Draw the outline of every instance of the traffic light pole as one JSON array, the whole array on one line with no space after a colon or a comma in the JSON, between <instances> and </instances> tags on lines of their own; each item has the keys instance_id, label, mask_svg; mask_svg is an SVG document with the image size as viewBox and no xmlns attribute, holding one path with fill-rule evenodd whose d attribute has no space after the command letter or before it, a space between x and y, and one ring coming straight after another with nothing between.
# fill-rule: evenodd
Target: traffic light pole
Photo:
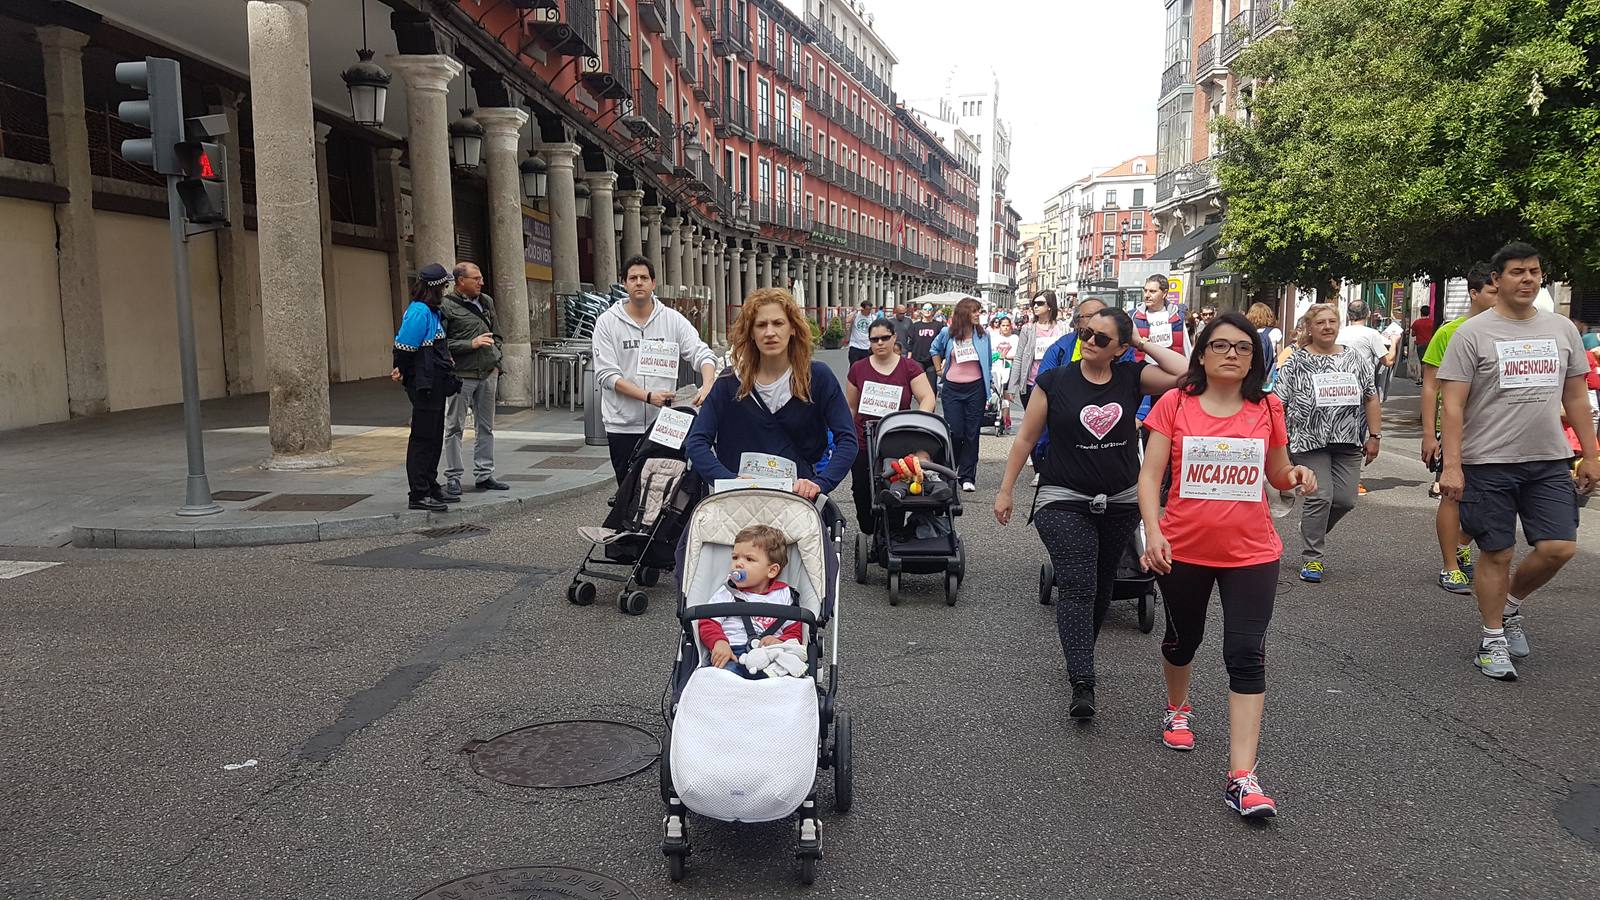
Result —
<instances>
[{"instance_id":1,"label":"traffic light pole","mask_svg":"<svg viewBox=\"0 0 1600 900\"><path fill-rule=\"evenodd\" d=\"M194 517L219 513L223 510L212 499L205 467L198 381L196 348L187 247L189 228L178 188L181 176L169 175L167 181L169 216L177 307L179 348L188 470L184 503L176 515Z\"/></svg>"}]
</instances>

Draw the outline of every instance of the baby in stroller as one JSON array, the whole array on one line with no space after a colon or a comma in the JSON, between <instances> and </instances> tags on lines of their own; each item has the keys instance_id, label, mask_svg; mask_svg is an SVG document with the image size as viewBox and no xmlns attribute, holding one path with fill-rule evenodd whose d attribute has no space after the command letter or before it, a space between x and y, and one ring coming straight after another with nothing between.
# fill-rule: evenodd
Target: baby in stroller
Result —
<instances>
[{"instance_id":1,"label":"baby in stroller","mask_svg":"<svg viewBox=\"0 0 1600 900\"><path fill-rule=\"evenodd\" d=\"M767 525L751 525L741 530L735 537L732 549L730 577L711 598L710 603L753 602L798 605L791 587L776 578L788 562L787 537L779 530ZM710 666L731 670L747 678L756 679L768 677L768 668L780 658L770 660L767 667L752 667L740 662L750 650L789 643L794 647L797 674L805 672L804 651L800 645L803 634L802 623L797 620L787 622L764 616L725 616L700 620L697 629L700 640L710 653Z\"/></svg>"}]
</instances>

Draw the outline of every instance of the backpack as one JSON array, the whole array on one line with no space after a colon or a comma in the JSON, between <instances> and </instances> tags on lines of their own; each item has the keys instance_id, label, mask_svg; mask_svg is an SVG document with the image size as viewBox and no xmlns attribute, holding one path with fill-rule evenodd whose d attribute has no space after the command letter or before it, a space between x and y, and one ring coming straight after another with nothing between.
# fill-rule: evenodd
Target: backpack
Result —
<instances>
[{"instance_id":1,"label":"backpack","mask_svg":"<svg viewBox=\"0 0 1600 900\"><path fill-rule=\"evenodd\" d=\"M1264 387L1269 392L1275 389L1278 370L1276 348L1270 334L1272 328L1258 328L1258 333L1260 337L1266 362L1266 381Z\"/></svg>"}]
</instances>

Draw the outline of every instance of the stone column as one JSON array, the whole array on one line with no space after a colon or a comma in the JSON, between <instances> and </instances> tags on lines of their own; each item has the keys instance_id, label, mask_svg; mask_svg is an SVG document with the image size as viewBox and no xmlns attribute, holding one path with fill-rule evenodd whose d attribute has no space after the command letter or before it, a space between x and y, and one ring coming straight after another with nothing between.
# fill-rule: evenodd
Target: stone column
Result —
<instances>
[{"instance_id":1,"label":"stone column","mask_svg":"<svg viewBox=\"0 0 1600 900\"><path fill-rule=\"evenodd\" d=\"M104 325L97 238L92 201L92 183L83 84L82 49L90 36L61 26L46 26L36 29L43 56L49 143L54 164L55 183L68 190L68 200L55 206L60 317L65 326L63 331L69 415L73 417L105 413L109 409ZM234 216L242 221L242 210Z\"/></svg>"},{"instance_id":2,"label":"stone column","mask_svg":"<svg viewBox=\"0 0 1600 900\"><path fill-rule=\"evenodd\" d=\"M675 290L681 291L689 286L691 275L689 271L692 251L692 244L693 226L685 220L679 219L676 228L676 238L674 244L676 251L677 262L675 284Z\"/></svg>"},{"instance_id":3,"label":"stone column","mask_svg":"<svg viewBox=\"0 0 1600 900\"><path fill-rule=\"evenodd\" d=\"M618 281L616 236L613 215L615 186L617 182L617 175L613 172L588 173L585 180L591 191L591 234L593 246L594 286L597 293L606 293L612 284Z\"/></svg>"},{"instance_id":4,"label":"stone column","mask_svg":"<svg viewBox=\"0 0 1600 900\"><path fill-rule=\"evenodd\" d=\"M736 318L744 297L742 287L743 283L740 268L740 262L743 257L743 251L737 244L729 245L727 260L727 270L724 274L724 280L727 285L728 306L732 308L727 311L725 324L731 327L732 323Z\"/></svg>"},{"instance_id":5,"label":"stone column","mask_svg":"<svg viewBox=\"0 0 1600 900\"><path fill-rule=\"evenodd\" d=\"M668 243L661 283L669 288L667 296L677 297L677 288L682 282L682 244L684 233L682 226L682 219L678 217L670 217L665 220L668 237Z\"/></svg>"},{"instance_id":6,"label":"stone column","mask_svg":"<svg viewBox=\"0 0 1600 900\"><path fill-rule=\"evenodd\" d=\"M721 240L714 240L712 246L709 283L712 291L711 325L708 343L719 345L725 342L726 326L727 280L725 276L725 246Z\"/></svg>"},{"instance_id":7,"label":"stone column","mask_svg":"<svg viewBox=\"0 0 1600 900\"><path fill-rule=\"evenodd\" d=\"M578 293L580 284L580 272L575 187L575 165L582 148L575 143L544 143L536 148L547 164L547 197L551 214L553 290L558 295Z\"/></svg>"},{"instance_id":8,"label":"stone column","mask_svg":"<svg viewBox=\"0 0 1600 900\"><path fill-rule=\"evenodd\" d=\"M409 300L408 272L411 264L405 257L404 226L402 215L403 151L395 146L376 149L380 232L390 247L388 263L393 324L397 331ZM227 318L225 313L224 321L226 329Z\"/></svg>"},{"instance_id":9,"label":"stone column","mask_svg":"<svg viewBox=\"0 0 1600 900\"><path fill-rule=\"evenodd\" d=\"M641 230L642 226L641 213L644 194L642 190L617 191L615 195L623 209L623 223L621 253L622 261L645 252ZM619 275L627 275L619 270Z\"/></svg>"},{"instance_id":10,"label":"stone column","mask_svg":"<svg viewBox=\"0 0 1600 900\"><path fill-rule=\"evenodd\" d=\"M744 261L743 272L744 294L746 298L758 289L757 254L752 250L743 252Z\"/></svg>"},{"instance_id":11,"label":"stone column","mask_svg":"<svg viewBox=\"0 0 1600 900\"><path fill-rule=\"evenodd\" d=\"M415 269L435 261L449 269L455 263L455 247L448 130L448 93L450 82L464 71L462 64L453 57L441 54L395 55L388 57L388 68L397 73L405 84L408 115L408 148L411 173Z\"/></svg>"},{"instance_id":12,"label":"stone column","mask_svg":"<svg viewBox=\"0 0 1600 900\"><path fill-rule=\"evenodd\" d=\"M769 288L773 286L771 274L772 258L771 254L765 251L761 251L756 254L757 274L757 283L760 288Z\"/></svg>"},{"instance_id":13,"label":"stone column","mask_svg":"<svg viewBox=\"0 0 1600 900\"><path fill-rule=\"evenodd\" d=\"M518 154L521 131L530 119L527 111L516 107L480 108L474 115L485 130L484 161L487 168L487 194L490 262L495 278L490 292L496 304L496 329L503 339L503 355L495 400L503 405L527 407L532 405L532 369L531 322L523 238L522 190Z\"/></svg>"},{"instance_id":14,"label":"stone column","mask_svg":"<svg viewBox=\"0 0 1600 900\"><path fill-rule=\"evenodd\" d=\"M232 215L227 225L215 231L224 374L227 394L231 396L257 392L259 359L256 351L260 319L258 275L250 265L247 249L253 239L246 227L243 215ZM242 168L239 141L224 141L227 166L227 200L230 210L243 210ZM225 88L218 88L219 102L209 107L210 114L224 115L230 134L239 134L239 106L244 95ZM384 149L378 151L379 225L385 225L384 212L392 208L384 192ZM391 247L395 245L397 229L383 231ZM395 311L392 323L397 329L400 315Z\"/></svg>"},{"instance_id":15,"label":"stone column","mask_svg":"<svg viewBox=\"0 0 1600 900\"><path fill-rule=\"evenodd\" d=\"M331 207L329 200L328 173L326 142L333 127L323 123L315 123L314 128L317 143L315 152L321 247L321 269L323 278L325 323L329 379L335 383L342 381L341 343L342 334L339 316L337 276L333 255Z\"/></svg>"},{"instance_id":16,"label":"stone column","mask_svg":"<svg viewBox=\"0 0 1600 900\"><path fill-rule=\"evenodd\" d=\"M665 265L662 252L661 237L662 218L666 209L660 206L642 207L643 254L651 259L656 271L658 280L664 277Z\"/></svg>"},{"instance_id":17,"label":"stone column","mask_svg":"<svg viewBox=\"0 0 1600 900\"><path fill-rule=\"evenodd\" d=\"M257 185L257 238L269 391L269 435L273 458L269 466L297 467L338 462L327 455L332 441L328 386L328 364L317 171L310 77L307 0L249 0L247 14Z\"/></svg>"}]
</instances>

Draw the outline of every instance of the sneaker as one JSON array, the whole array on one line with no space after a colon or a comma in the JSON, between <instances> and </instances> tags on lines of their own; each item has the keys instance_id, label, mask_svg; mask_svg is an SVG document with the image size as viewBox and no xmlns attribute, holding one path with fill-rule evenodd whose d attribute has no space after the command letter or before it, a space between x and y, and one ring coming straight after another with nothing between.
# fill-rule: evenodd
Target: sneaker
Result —
<instances>
[{"instance_id":1,"label":"sneaker","mask_svg":"<svg viewBox=\"0 0 1600 900\"><path fill-rule=\"evenodd\" d=\"M1189 724L1192 708L1188 703L1177 709L1168 705L1165 712L1162 742L1166 747L1181 751L1192 751L1195 745L1194 736Z\"/></svg>"},{"instance_id":2,"label":"sneaker","mask_svg":"<svg viewBox=\"0 0 1600 900\"><path fill-rule=\"evenodd\" d=\"M1252 771L1238 770L1229 773L1227 786L1225 790L1225 803L1243 817L1255 818L1276 816L1276 806L1274 801L1264 793L1260 786L1256 775Z\"/></svg>"},{"instance_id":3,"label":"sneaker","mask_svg":"<svg viewBox=\"0 0 1600 900\"><path fill-rule=\"evenodd\" d=\"M1323 574L1324 570L1322 562L1317 560L1313 560L1306 563L1302 568L1299 576L1301 580L1310 583L1321 583L1323 579Z\"/></svg>"},{"instance_id":4,"label":"sneaker","mask_svg":"<svg viewBox=\"0 0 1600 900\"><path fill-rule=\"evenodd\" d=\"M1471 595L1473 590L1471 577L1459 569L1453 569L1447 572L1441 571L1438 576L1438 583L1441 588L1455 594L1462 595Z\"/></svg>"},{"instance_id":5,"label":"sneaker","mask_svg":"<svg viewBox=\"0 0 1600 900\"><path fill-rule=\"evenodd\" d=\"M963 492L975 492L975 483L968 481L962 483L961 488Z\"/></svg>"},{"instance_id":6,"label":"sneaker","mask_svg":"<svg viewBox=\"0 0 1600 900\"><path fill-rule=\"evenodd\" d=\"M499 481L490 476L490 477L477 481L475 486L478 491L506 491L510 490L510 485L506 483Z\"/></svg>"},{"instance_id":7,"label":"sneaker","mask_svg":"<svg viewBox=\"0 0 1600 900\"><path fill-rule=\"evenodd\" d=\"M1503 618L1503 625L1509 656L1517 658L1525 658L1530 655L1531 651L1523 625L1523 617L1520 613Z\"/></svg>"},{"instance_id":8,"label":"sneaker","mask_svg":"<svg viewBox=\"0 0 1600 900\"><path fill-rule=\"evenodd\" d=\"M1456 555L1458 562L1458 568L1465 574L1469 581L1473 578L1474 568L1470 546L1457 548Z\"/></svg>"},{"instance_id":9,"label":"sneaker","mask_svg":"<svg viewBox=\"0 0 1600 900\"><path fill-rule=\"evenodd\" d=\"M1073 683L1072 688L1072 695L1069 707L1069 713L1072 718L1081 720L1092 718L1095 713L1095 702L1094 685L1086 683Z\"/></svg>"},{"instance_id":10,"label":"sneaker","mask_svg":"<svg viewBox=\"0 0 1600 900\"><path fill-rule=\"evenodd\" d=\"M1514 681L1517 677L1516 671L1510 660L1508 641L1502 637L1481 640L1479 648L1474 658L1474 663L1485 676L1506 681Z\"/></svg>"},{"instance_id":11,"label":"sneaker","mask_svg":"<svg viewBox=\"0 0 1600 900\"><path fill-rule=\"evenodd\" d=\"M459 500L462 494L461 483L459 478L448 478L443 489L444 496L447 498L455 498ZM448 499L444 502L450 502Z\"/></svg>"}]
</instances>

